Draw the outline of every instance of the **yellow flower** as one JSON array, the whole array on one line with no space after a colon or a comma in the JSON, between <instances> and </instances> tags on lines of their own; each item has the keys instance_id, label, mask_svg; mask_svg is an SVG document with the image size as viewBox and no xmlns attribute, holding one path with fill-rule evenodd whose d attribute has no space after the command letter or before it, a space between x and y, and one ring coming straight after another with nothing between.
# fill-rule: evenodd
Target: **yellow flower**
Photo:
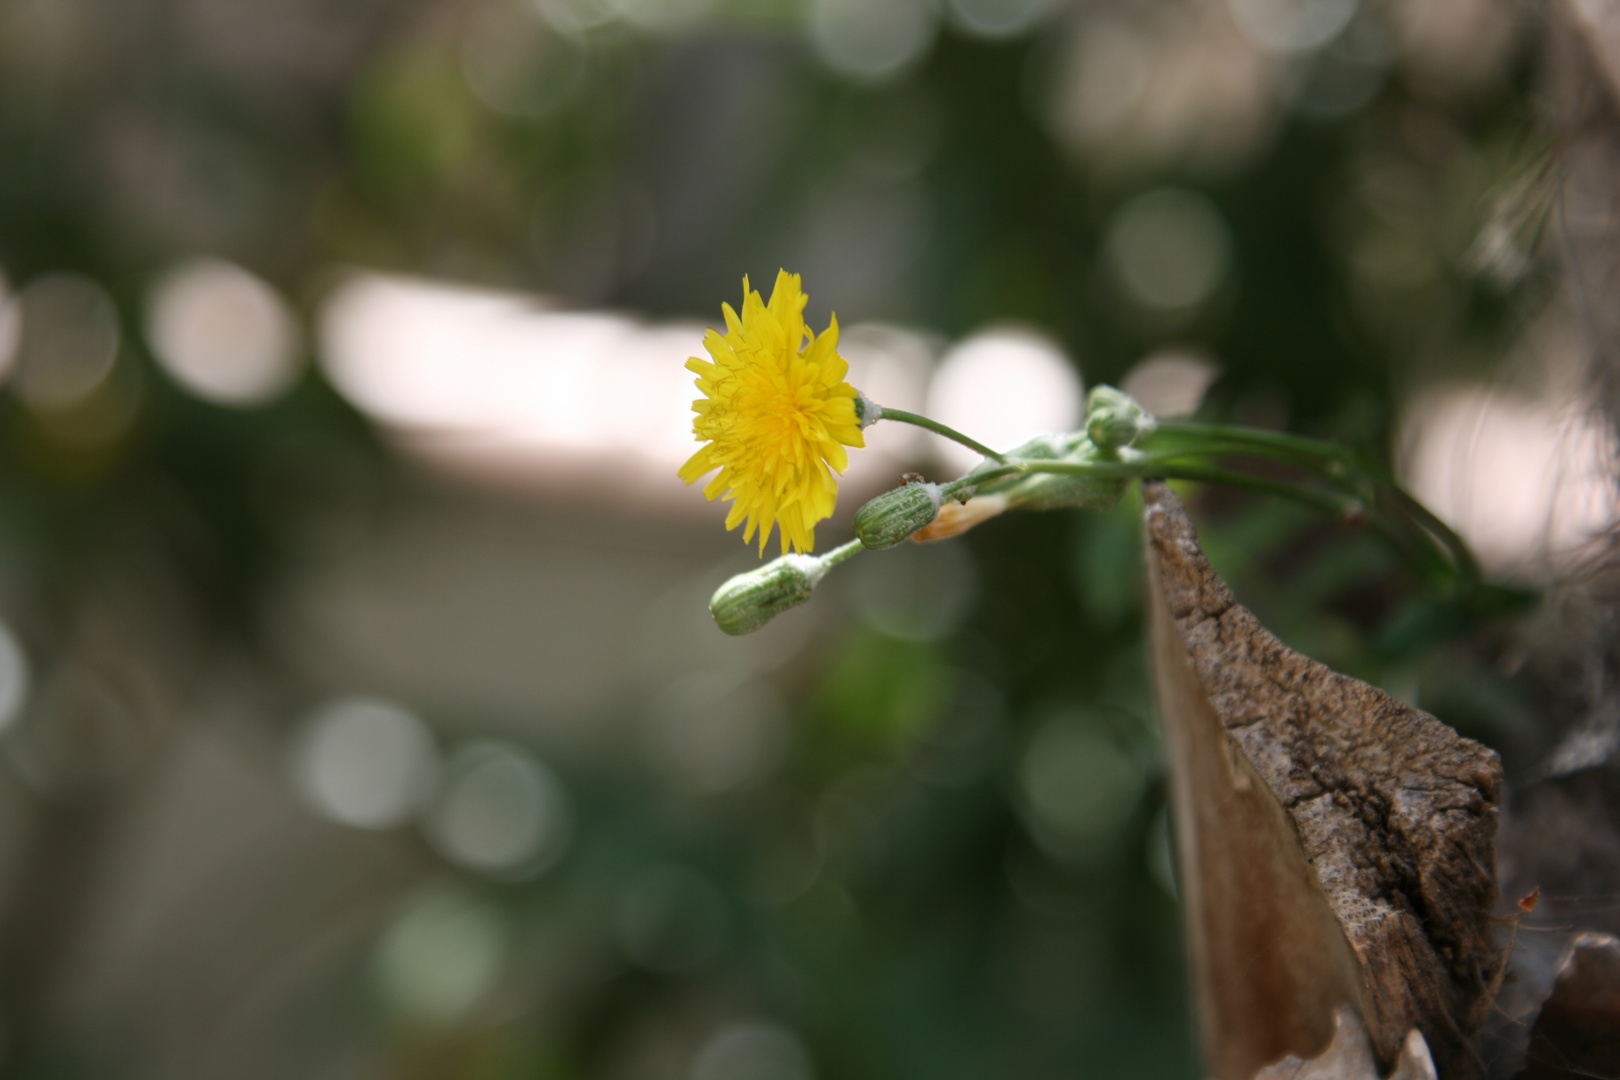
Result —
<instances>
[{"instance_id":1,"label":"yellow flower","mask_svg":"<svg viewBox=\"0 0 1620 1080\"><path fill-rule=\"evenodd\" d=\"M834 512L838 474L848 467L845 446L865 446L855 408L856 390L843 380L849 365L836 351L838 332L836 317L819 337L807 328L802 315L806 300L798 276L780 270L768 306L745 279L742 316L723 303L727 333L709 330L703 342L713 362L691 357L685 366L699 376L695 383L704 397L693 402L695 437L705 444L678 471L688 485L717 467L720 471L703 489L708 500L723 494L734 502L725 524L729 530L746 518L745 543L758 528L761 557L773 526L780 526L782 550L812 551L814 525Z\"/></svg>"}]
</instances>

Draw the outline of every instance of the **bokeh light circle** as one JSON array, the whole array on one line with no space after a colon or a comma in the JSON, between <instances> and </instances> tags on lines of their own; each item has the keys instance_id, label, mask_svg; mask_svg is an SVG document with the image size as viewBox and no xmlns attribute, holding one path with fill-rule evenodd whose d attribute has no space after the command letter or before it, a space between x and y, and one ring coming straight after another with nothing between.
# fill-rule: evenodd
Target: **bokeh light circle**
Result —
<instances>
[{"instance_id":1,"label":"bokeh light circle","mask_svg":"<svg viewBox=\"0 0 1620 1080\"><path fill-rule=\"evenodd\" d=\"M1199 408L1207 391L1220 374L1220 368L1212 359L1195 350L1173 347L1157 351L1141 360L1128 371L1119 384L1120 388L1157 416L1165 419L1190 416Z\"/></svg>"},{"instance_id":2,"label":"bokeh light circle","mask_svg":"<svg viewBox=\"0 0 1620 1080\"><path fill-rule=\"evenodd\" d=\"M1228 0L1234 19L1246 36L1262 47L1283 52L1310 50L1326 44L1344 30L1356 13L1359 0Z\"/></svg>"},{"instance_id":3,"label":"bokeh light circle","mask_svg":"<svg viewBox=\"0 0 1620 1080\"><path fill-rule=\"evenodd\" d=\"M450 757L439 796L427 819L428 836L438 850L453 863L499 878L526 878L543 872L561 857L573 836L574 818L571 803L562 783L548 767L523 748L498 740L480 740L461 747Z\"/></svg>"},{"instance_id":4,"label":"bokeh light circle","mask_svg":"<svg viewBox=\"0 0 1620 1080\"><path fill-rule=\"evenodd\" d=\"M1226 279L1230 267L1232 240L1224 219L1210 199L1196 192L1162 187L1138 196L1119 210L1108 229L1107 249L1117 275L1131 297L1145 308L1168 312L1189 310L1208 300Z\"/></svg>"},{"instance_id":5,"label":"bokeh light circle","mask_svg":"<svg viewBox=\"0 0 1620 1080\"><path fill-rule=\"evenodd\" d=\"M810 1056L803 1043L794 1033L780 1025L763 1021L739 1021L721 1028L703 1045L693 1063L690 1080L813 1080L814 1073Z\"/></svg>"},{"instance_id":6,"label":"bokeh light circle","mask_svg":"<svg viewBox=\"0 0 1620 1080\"><path fill-rule=\"evenodd\" d=\"M228 261L203 257L183 263L162 276L147 296L146 337L159 363L176 382L196 396L215 403L242 406L270 402L290 386L300 371L301 334L293 312L275 289L261 278Z\"/></svg>"},{"instance_id":7,"label":"bokeh light circle","mask_svg":"<svg viewBox=\"0 0 1620 1080\"><path fill-rule=\"evenodd\" d=\"M948 9L953 19L958 25L972 33L986 38L1002 38L1015 36L1027 32L1059 10L1058 0L947 0Z\"/></svg>"},{"instance_id":8,"label":"bokeh light circle","mask_svg":"<svg viewBox=\"0 0 1620 1080\"><path fill-rule=\"evenodd\" d=\"M462 890L442 885L429 885L410 897L382 940L377 959L377 971L384 998L402 1016L414 1022L436 1024L454 1022L486 997L500 975L510 931L499 911Z\"/></svg>"},{"instance_id":9,"label":"bokeh light circle","mask_svg":"<svg viewBox=\"0 0 1620 1080\"><path fill-rule=\"evenodd\" d=\"M10 293L8 283L4 273L0 271L0 383L8 377L15 361L21 335L21 311L17 298Z\"/></svg>"},{"instance_id":10,"label":"bokeh light circle","mask_svg":"<svg viewBox=\"0 0 1620 1080\"><path fill-rule=\"evenodd\" d=\"M17 720L27 702L32 681L27 656L11 630L4 623L0 623L0 731L7 729Z\"/></svg>"},{"instance_id":11,"label":"bokeh light circle","mask_svg":"<svg viewBox=\"0 0 1620 1080\"><path fill-rule=\"evenodd\" d=\"M1005 327L985 330L963 340L946 353L934 375L928 397L928 415L996 450L1010 449L1038 433L1072 429L1080 419L1083 393L1078 371L1053 341L1029 329ZM967 469L980 460L976 454L955 444L938 441L936 451L951 465Z\"/></svg>"},{"instance_id":12,"label":"bokeh light circle","mask_svg":"<svg viewBox=\"0 0 1620 1080\"><path fill-rule=\"evenodd\" d=\"M583 35L612 23L619 15L607 0L532 0L536 8L545 21L560 32L576 36Z\"/></svg>"},{"instance_id":13,"label":"bokeh light circle","mask_svg":"<svg viewBox=\"0 0 1620 1080\"><path fill-rule=\"evenodd\" d=\"M463 75L477 97L495 111L512 116L540 116L563 104L584 81L588 60L583 41L559 32L536 16L536 12L502 4L491 4L474 11L463 35L461 55Z\"/></svg>"},{"instance_id":14,"label":"bokeh light circle","mask_svg":"<svg viewBox=\"0 0 1620 1080\"><path fill-rule=\"evenodd\" d=\"M1018 770L1018 785L1027 822L1041 846L1060 858L1087 859L1108 853L1137 811L1146 786L1142 767L1098 724L1076 716L1054 717L1039 728L1026 747Z\"/></svg>"},{"instance_id":15,"label":"bokeh light circle","mask_svg":"<svg viewBox=\"0 0 1620 1080\"><path fill-rule=\"evenodd\" d=\"M646 30L665 33L671 33L689 28L708 16L716 6L717 0L606 0L607 7L627 22Z\"/></svg>"},{"instance_id":16,"label":"bokeh light circle","mask_svg":"<svg viewBox=\"0 0 1620 1080\"><path fill-rule=\"evenodd\" d=\"M423 722L403 707L377 698L348 697L326 704L307 720L295 754L294 769L298 785L313 808L329 820L361 828L381 829L399 826L413 817L431 795L439 766L434 739Z\"/></svg>"},{"instance_id":17,"label":"bokeh light circle","mask_svg":"<svg viewBox=\"0 0 1620 1080\"><path fill-rule=\"evenodd\" d=\"M120 346L120 325L116 308L107 291L94 281L78 274L51 274L32 282L20 292L21 326L14 377L17 391L28 405L43 412L74 407L100 385L112 370Z\"/></svg>"},{"instance_id":18,"label":"bokeh light circle","mask_svg":"<svg viewBox=\"0 0 1620 1080\"><path fill-rule=\"evenodd\" d=\"M898 75L927 52L937 32L938 13L928 0L812 0L810 20L811 38L819 56L831 69L863 81L884 81Z\"/></svg>"}]
</instances>

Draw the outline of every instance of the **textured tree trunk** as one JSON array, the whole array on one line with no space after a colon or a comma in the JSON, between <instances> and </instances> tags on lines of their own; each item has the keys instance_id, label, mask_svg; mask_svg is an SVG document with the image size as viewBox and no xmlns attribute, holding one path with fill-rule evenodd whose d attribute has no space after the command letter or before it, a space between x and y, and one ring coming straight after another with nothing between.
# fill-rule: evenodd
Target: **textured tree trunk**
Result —
<instances>
[{"instance_id":1,"label":"textured tree trunk","mask_svg":"<svg viewBox=\"0 0 1620 1080\"><path fill-rule=\"evenodd\" d=\"M1424 713L1290 650L1261 626L1209 567L1181 501L1163 484L1143 485L1154 676L1168 751L1195 991L1208 1069L1219 1080L1244 1080L1287 1054L1303 1059L1321 1054L1335 1034L1335 1012L1346 1005L1364 1022L1379 1061L1391 1069L1414 1054L1408 1033L1418 1031L1441 1078L1468 1078L1484 1072L1469 1040L1494 995L1503 955L1492 921L1497 895L1493 848L1502 779L1496 755Z\"/></svg>"}]
</instances>

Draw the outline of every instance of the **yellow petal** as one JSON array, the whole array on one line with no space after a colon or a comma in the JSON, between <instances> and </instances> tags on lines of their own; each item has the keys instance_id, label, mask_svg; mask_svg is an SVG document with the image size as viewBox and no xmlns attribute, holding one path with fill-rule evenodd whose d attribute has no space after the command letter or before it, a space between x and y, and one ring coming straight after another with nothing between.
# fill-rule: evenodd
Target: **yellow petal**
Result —
<instances>
[{"instance_id":1,"label":"yellow petal","mask_svg":"<svg viewBox=\"0 0 1620 1080\"><path fill-rule=\"evenodd\" d=\"M713 460L714 452L712 445L705 445L690 457L681 467L678 476L689 485L716 466Z\"/></svg>"},{"instance_id":2,"label":"yellow petal","mask_svg":"<svg viewBox=\"0 0 1620 1080\"><path fill-rule=\"evenodd\" d=\"M680 478L691 483L714 468L720 471L703 489L708 499L722 496L731 502L725 527L744 526L744 542L758 542L761 555L772 532L778 531L783 550L811 550L815 524L834 512L838 474L849 467L847 447L865 445L853 408L856 391L844 379L849 367L837 351L839 328L835 317L821 335L810 332L802 319L807 301L799 276L779 271L768 302L745 280L741 311L722 305L726 331L708 330L703 342L713 362L694 357L686 362L703 397L693 403L693 430L706 444L679 469Z\"/></svg>"}]
</instances>

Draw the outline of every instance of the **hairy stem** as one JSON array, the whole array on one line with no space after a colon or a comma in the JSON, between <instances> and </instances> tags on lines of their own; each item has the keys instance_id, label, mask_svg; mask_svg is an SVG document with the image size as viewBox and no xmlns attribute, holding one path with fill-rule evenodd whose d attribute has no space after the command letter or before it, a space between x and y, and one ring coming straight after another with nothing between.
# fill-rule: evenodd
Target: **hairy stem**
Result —
<instances>
[{"instance_id":1,"label":"hairy stem","mask_svg":"<svg viewBox=\"0 0 1620 1080\"><path fill-rule=\"evenodd\" d=\"M984 456L999 462L1007 462L1006 457L971 438L943 424L924 416L879 405L881 412L880 419L896 421L913 425L943 436Z\"/></svg>"}]
</instances>

